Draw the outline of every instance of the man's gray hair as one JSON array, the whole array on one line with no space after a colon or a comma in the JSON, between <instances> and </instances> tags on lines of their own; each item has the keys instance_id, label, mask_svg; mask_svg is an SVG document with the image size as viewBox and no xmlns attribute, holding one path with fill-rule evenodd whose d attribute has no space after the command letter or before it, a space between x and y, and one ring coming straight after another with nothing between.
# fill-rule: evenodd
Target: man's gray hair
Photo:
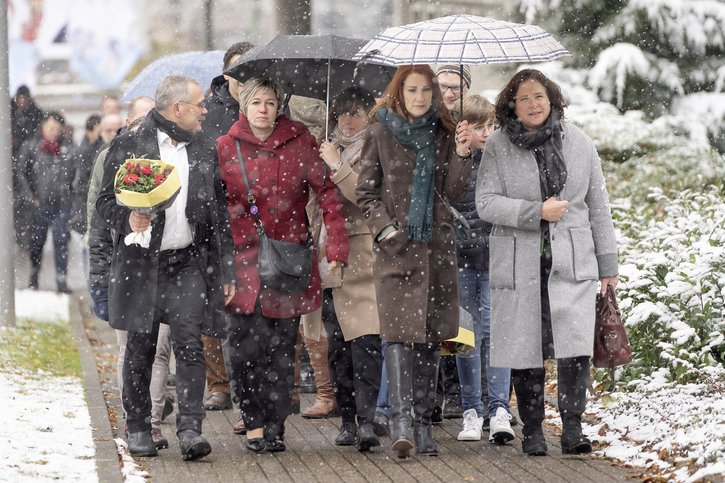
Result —
<instances>
[{"instance_id":1,"label":"man's gray hair","mask_svg":"<svg viewBox=\"0 0 725 483\"><path fill-rule=\"evenodd\" d=\"M170 108L176 102L189 100L190 92L189 85L194 84L199 85L195 79L186 76L176 75L172 75L164 78L159 85L155 94L156 110L162 112Z\"/></svg>"},{"instance_id":2,"label":"man's gray hair","mask_svg":"<svg viewBox=\"0 0 725 483\"><path fill-rule=\"evenodd\" d=\"M130 101L128 105L127 113L127 117L133 120L138 117L136 111L137 107L140 102L147 102L155 105L155 100L147 96L138 96Z\"/></svg>"},{"instance_id":3,"label":"man's gray hair","mask_svg":"<svg viewBox=\"0 0 725 483\"><path fill-rule=\"evenodd\" d=\"M259 91L267 91L272 93L277 99L278 105L277 115L282 114L284 99L284 92L280 83L269 79L257 78L252 78L244 83L240 89L239 98L240 111L246 116L248 104L250 103L255 94Z\"/></svg>"}]
</instances>

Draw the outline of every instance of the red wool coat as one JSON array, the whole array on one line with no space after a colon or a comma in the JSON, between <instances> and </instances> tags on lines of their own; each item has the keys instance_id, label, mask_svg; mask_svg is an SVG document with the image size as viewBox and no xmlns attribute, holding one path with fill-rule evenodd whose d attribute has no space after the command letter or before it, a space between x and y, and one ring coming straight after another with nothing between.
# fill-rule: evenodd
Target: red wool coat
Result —
<instances>
[{"instance_id":1,"label":"red wool coat","mask_svg":"<svg viewBox=\"0 0 725 483\"><path fill-rule=\"evenodd\" d=\"M311 189L316 193L323 211L323 217L327 232L326 256L329 261L347 262L348 245L342 199L338 189L325 174L325 164L320 158L316 141L303 124L280 116L273 132L267 140L261 141L252 134L246 117L240 114L240 118L227 133L216 141L221 174L227 190L227 205L230 213L231 227L235 250L237 292L227 308L229 313L251 314L259 297L263 315L272 318L289 318L312 312L321 305L320 278L315 254L313 258L311 283L306 292L291 295L279 293L261 286L258 269L259 240L253 216L249 212L249 205L236 150L236 140L240 140L246 173L267 235L274 239L303 244L308 236L306 208Z\"/></svg>"}]
</instances>

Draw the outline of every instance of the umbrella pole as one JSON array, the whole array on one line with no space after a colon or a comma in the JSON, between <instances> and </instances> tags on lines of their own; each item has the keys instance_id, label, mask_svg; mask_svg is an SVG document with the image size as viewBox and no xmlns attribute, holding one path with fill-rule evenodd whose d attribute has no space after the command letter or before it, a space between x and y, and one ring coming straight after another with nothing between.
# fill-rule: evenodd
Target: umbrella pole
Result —
<instances>
[{"instance_id":1,"label":"umbrella pole","mask_svg":"<svg viewBox=\"0 0 725 483\"><path fill-rule=\"evenodd\" d=\"M463 64L459 64L460 70L459 75L460 73L460 117L459 121L463 121L463 99L464 95L463 88Z\"/></svg>"},{"instance_id":2,"label":"umbrella pole","mask_svg":"<svg viewBox=\"0 0 725 483\"><path fill-rule=\"evenodd\" d=\"M329 119L330 103L330 87L331 65L331 59L328 58L327 86L326 95L326 105L325 140L328 140Z\"/></svg>"}]
</instances>

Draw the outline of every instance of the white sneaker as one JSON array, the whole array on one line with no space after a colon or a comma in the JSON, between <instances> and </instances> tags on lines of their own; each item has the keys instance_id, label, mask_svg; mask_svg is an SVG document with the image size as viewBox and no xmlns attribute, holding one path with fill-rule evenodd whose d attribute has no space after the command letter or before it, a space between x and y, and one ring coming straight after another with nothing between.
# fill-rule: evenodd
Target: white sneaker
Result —
<instances>
[{"instance_id":1,"label":"white sneaker","mask_svg":"<svg viewBox=\"0 0 725 483\"><path fill-rule=\"evenodd\" d=\"M482 437L482 432L483 418L479 417L475 409L468 409L463 414L463 420L462 429L457 438L458 441L480 441Z\"/></svg>"},{"instance_id":2,"label":"white sneaker","mask_svg":"<svg viewBox=\"0 0 725 483\"><path fill-rule=\"evenodd\" d=\"M506 409L499 407L490 421L490 434L489 441L501 444L503 444L514 439L515 435L511 427L510 422L512 417Z\"/></svg>"}]
</instances>

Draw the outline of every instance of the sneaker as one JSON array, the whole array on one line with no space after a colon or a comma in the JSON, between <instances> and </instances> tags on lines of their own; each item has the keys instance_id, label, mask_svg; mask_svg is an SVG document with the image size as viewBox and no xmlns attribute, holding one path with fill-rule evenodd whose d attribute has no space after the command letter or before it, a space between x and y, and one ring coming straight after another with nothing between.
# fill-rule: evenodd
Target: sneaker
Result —
<instances>
[{"instance_id":1,"label":"sneaker","mask_svg":"<svg viewBox=\"0 0 725 483\"><path fill-rule=\"evenodd\" d=\"M475 409L468 409L463 414L463 418L462 429L457 438L458 441L480 441L482 437L482 432L483 418L479 417Z\"/></svg>"},{"instance_id":2,"label":"sneaker","mask_svg":"<svg viewBox=\"0 0 725 483\"><path fill-rule=\"evenodd\" d=\"M515 435L510 424L511 416L507 410L501 407L499 407L490 421L490 434L489 441L500 444L503 444L514 439Z\"/></svg>"}]
</instances>

